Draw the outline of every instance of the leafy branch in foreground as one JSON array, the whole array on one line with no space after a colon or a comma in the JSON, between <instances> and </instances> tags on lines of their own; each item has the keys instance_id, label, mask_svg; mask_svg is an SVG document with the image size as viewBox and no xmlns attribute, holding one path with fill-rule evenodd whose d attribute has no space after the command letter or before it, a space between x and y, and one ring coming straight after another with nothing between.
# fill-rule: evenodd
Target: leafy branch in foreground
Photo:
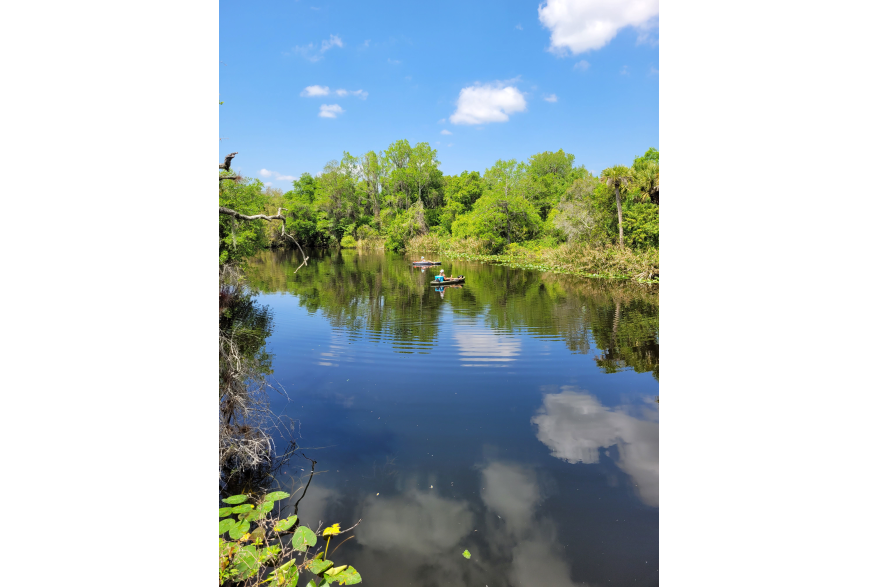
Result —
<instances>
[{"instance_id":1,"label":"leafy branch in foreground","mask_svg":"<svg viewBox=\"0 0 877 587\"><path fill-rule=\"evenodd\" d=\"M336 582L340 585L352 585L361 583L362 579L356 569L348 565L335 566L334 562L327 559L329 538L352 530L359 522L347 530L339 530L339 523L325 529L322 534L326 541L326 550L312 556L309 550L317 544L317 536L309 527L299 525L297 514L281 519L271 515L276 501L290 497L287 492L275 491L257 500L245 495L235 495L222 500L228 507L219 508L219 585L232 583L248 585L267 584L271 586L295 587L305 571L315 576L308 582L307 587L325 587Z\"/></svg>"}]
</instances>

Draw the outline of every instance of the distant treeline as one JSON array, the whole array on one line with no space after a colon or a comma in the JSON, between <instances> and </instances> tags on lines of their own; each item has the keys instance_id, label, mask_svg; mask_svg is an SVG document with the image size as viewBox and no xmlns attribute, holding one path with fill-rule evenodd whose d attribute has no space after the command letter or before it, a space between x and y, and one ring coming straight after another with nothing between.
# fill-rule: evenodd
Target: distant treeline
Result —
<instances>
[{"instance_id":1,"label":"distant treeline","mask_svg":"<svg viewBox=\"0 0 877 587\"><path fill-rule=\"evenodd\" d=\"M537 153L524 162L499 160L483 173L465 171L457 175L442 174L436 151L425 142L411 146L407 140L399 140L380 153L371 151L357 158L346 152L340 161L330 161L319 175L302 174L288 193L264 186L260 180L221 181L220 204L244 214L277 214L278 207L286 217L286 228L303 246L318 247L370 245L401 251L411 239L428 234L444 239L478 239L488 252L499 253L512 243L529 247L550 247L565 243L602 246L619 242L622 231L625 248L642 249L658 247L658 150L650 149L629 166L613 166L597 176L574 164L575 156L562 151ZM220 262L246 257L279 240L281 223L243 222L223 215L220 219Z\"/></svg>"}]
</instances>

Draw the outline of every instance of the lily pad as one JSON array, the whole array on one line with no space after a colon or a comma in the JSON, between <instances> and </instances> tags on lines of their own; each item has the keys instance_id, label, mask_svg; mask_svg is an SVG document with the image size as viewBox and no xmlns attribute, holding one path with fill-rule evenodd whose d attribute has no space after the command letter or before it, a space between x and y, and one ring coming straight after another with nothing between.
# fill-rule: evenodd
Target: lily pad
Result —
<instances>
[{"instance_id":1,"label":"lily pad","mask_svg":"<svg viewBox=\"0 0 877 587\"><path fill-rule=\"evenodd\" d=\"M231 496L222 500L225 503L234 505L244 503L247 499L247 495L234 495L236 496Z\"/></svg>"},{"instance_id":2,"label":"lily pad","mask_svg":"<svg viewBox=\"0 0 877 587\"><path fill-rule=\"evenodd\" d=\"M313 573L318 575L322 573L328 569L333 566L334 562L330 561L319 560L315 559L310 564L308 568Z\"/></svg>"},{"instance_id":3,"label":"lily pad","mask_svg":"<svg viewBox=\"0 0 877 587\"><path fill-rule=\"evenodd\" d=\"M278 522L274 527L274 532L281 532L289 530L297 521L298 517L294 515Z\"/></svg>"},{"instance_id":4,"label":"lily pad","mask_svg":"<svg viewBox=\"0 0 877 587\"><path fill-rule=\"evenodd\" d=\"M294 549L304 552L307 551L308 547L316 545L317 538L313 531L308 528L303 526L299 526L293 535L292 540L292 544Z\"/></svg>"},{"instance_id":5,"label":"lily pad","mask_svg":"<svg viewBox=\"0 0 877 587\"><path fill-rule=\"evenodd\" d=\"M246 521L240 521L235 524L229 531L229 537L235 540L239 539L244 533L248 532L250 527L250 523Z\"/></svg>"},{"instance_id":6,"label":"lily pad","mask_svg":"<svg viewBox=\"0 0 877 587\"><path fill-rule=\"evenodd\" d=\"M219 534L221 535L230 530L237 522L232 518L226 518L219 521Z\"/></svg>"}]
</instances>

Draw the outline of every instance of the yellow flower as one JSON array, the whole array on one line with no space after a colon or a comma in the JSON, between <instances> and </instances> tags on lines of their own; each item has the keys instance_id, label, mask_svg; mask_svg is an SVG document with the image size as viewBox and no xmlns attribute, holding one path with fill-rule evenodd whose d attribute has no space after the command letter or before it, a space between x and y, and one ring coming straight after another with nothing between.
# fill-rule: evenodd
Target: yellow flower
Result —
<instances>
[{"instance_id":1,"label":"yellow flower","mask_svg":"<svg viewBox=\"0 0 877 587\"><path fill-rule=\"evenodd\" d=\"M338 523L328 527L323 531L323 536L329 536L341 533L340 532L340 527Z\"/></svg>"},{"instance_id":2,"label":"yellow flower","mask_svg":"<svg viewBox=\"0 0 877 587\"><path fill-rule=\"evenodd\" d=\"M241 536L240 541L248 541L250 537L250 533L246 533Z\"/></svg>"}]
</instances>

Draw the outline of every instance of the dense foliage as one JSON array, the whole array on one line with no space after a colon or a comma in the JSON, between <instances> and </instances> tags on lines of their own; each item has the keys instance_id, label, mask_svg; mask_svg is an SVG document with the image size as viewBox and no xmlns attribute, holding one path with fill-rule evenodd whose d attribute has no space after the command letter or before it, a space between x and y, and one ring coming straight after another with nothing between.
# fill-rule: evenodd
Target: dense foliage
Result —
<instances>
[{"instance_id":1,"label":"dense foliage","mask_svg":"<svg viewBox=\"0 0 877 587\"><path fill-rule=\"evenodd\" d=\"M428 235L457 240L474 238L490 253L502 252L513 243L553 247L564 243L594 246L621 244L634 250L658 247L658 209L659 165L658 150L650 149L630 166L615 165L596 176L575 163L574 156L563 151L536 153L527 162L499 160L483 173L466 171L454 176L442 174L436 151L426 143L411 144L400 139L381 152L370 151L358 158L345 151L340 161L330 161L316 177L304 172L287 193L265 188L257 179L240 182L222 181L220 203L245 214L274 214L283 207L287 230L304 246L319 247L377 243L391 250L402 250L414 239ZM281 221L244 223L223 217L220 228L220 261L246 258L270 242L279 242Z\"/></svg>"}]
</instances>

